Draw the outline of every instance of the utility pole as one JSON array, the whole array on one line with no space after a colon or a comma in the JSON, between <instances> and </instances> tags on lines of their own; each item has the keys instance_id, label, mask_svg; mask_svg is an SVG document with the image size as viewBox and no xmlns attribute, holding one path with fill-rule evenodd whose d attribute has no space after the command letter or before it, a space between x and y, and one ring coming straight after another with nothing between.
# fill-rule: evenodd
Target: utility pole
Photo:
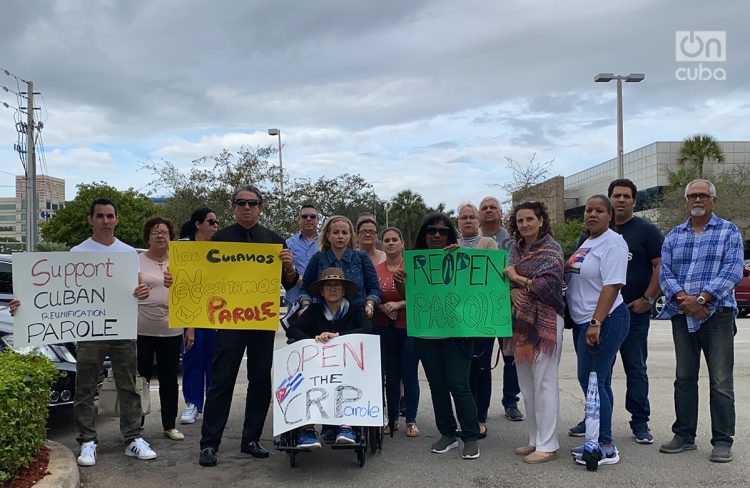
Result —
<instances>
[{"instance_id":1,"label":"utility pole","mask_svg":"<svg viewBox=\"0 0 750 488\"><path fill-rule=\"evenodd\" d=\"M37 227L38 229L38 200L36 188L36 170L35 147L34 130L35 126L34 115L34 99L33 82L27 81L27 127L26 131L27 143L26 178L25 184L26 196L26 251L33 252L36 247L38 236Z\"/></svg>"}]
</instances>

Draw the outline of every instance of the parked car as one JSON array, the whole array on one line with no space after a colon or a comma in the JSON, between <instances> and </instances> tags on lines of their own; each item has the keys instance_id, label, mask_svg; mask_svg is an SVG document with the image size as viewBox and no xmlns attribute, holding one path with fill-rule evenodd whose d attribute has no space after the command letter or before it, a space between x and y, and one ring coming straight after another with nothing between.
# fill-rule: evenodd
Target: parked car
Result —
<instances>
[{"instance_id":1,"label":"parked car","mask_svg":"<svg viewBox=\"0 0 750 488\"><path fill-rule=\"evenodd\" d=\"M734 291L738 309L738 317L745 317L750 315L750 260L745 260L744 265L742 278L736 287ZM652 318L655 318L663 309L666 304L666 298L661 294L656 300L652 306Z\"/></svg>"},{"instance_id":2,"label":"parked car","mask_svg":"<svg viewBox=\"0 0 750 488\"><path fill-rule=\"evenodd\" d=\"M0 304L8 304L13 297L12 270L12 255L8 254L0 254Z\"/></svg>"},{"instance_id":3,"label":"parked car","mask_svg":"<svg viewBox=\"0 0 750 488\"><path fill-rule=\"evenodd\" d=\"M13 339L13 323L7 306L0 306L0 350L11 349L21 354L40 353L50 359L60 373L54 382L50 393L49 406L55 407L72 404L75 390L76 360L72 349L73 343L41 346L37 347L21 347L16 345Z\"/></svg>"}]
</instances>

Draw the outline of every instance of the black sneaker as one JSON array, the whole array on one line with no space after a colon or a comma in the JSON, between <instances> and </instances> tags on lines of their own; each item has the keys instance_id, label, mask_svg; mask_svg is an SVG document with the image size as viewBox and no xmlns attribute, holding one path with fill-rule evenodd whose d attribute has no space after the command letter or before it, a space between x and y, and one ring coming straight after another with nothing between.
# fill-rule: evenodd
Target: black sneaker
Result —
<instances>
[{"instance_id":1,"label":"black sneaker","mask_svg":"<svg viewBox=\"0 0 750 488\"><path fill-rule=\"evenodd\" d=\"M640 444L653 444L654 440L653 436L650 430L646 424L642 424L633 428L633 436L636 442Z\"/></svg>"},{"instance_id":2,"label":"black sneaker","mask_svg":"<svg viewBox=\"0 0 750 488\"><path fill-rule=\"evenodd\" d=\"M208 447L201 450L199 457L199 465L206 467L212 467L217 465L217 458L215 449L211 447Z\"/></svg>"},{"instance_id":3,"label":"black sneaker","mask_svg":"<svg viewBox=\"0 0 750 488\"><path fill-rule=\"evenodd\" d=\"M668 442L661 445L659 451L663 453L673 454L691 450L695 450L697 448L694 442L688 442L679 436L675 435L672 440Z\"/></svg>"},{"instance_id":4,"label":"black sneaker","mask_svg":"<svg viewBox=\"0 0 750 488\"><path fill-rule=\"evenodd\" d=\"M575 426L570 428L568 432L570 436L575 437L584 437L586 432L586 430L585 421L581 421Z\"/></svg>"},{"instance_id":5,"label":"black sneaker","mask_svg":"<svg viewBox=\"0 0 750 488\"><path fill-rule=\"evenodd\" d=\"M523 421L523 415L517 407L518 406L505 407L505 416L508 420L515 421Z\"/></svg>"},{"instance_id":6,"label":"black sneaker","mask_svg":"<svg viewBox=\"0 0 750 488\"><path fill-rule=\"evenodd\" d=\"M724 463L731 462L733 459L731 451L731 445L727 443L721 442L717 442L714 446L711 453L710 458L710 462Z\"/></svg>"}]
</instances>

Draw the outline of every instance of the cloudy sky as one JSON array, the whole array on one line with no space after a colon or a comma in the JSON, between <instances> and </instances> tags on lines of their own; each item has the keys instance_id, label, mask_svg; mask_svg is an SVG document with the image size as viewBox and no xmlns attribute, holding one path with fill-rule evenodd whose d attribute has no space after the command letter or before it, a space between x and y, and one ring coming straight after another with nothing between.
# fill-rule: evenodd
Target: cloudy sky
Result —
<instances>
[{"instance_id":1,"label":"cloudy sky","mask_svg":"<svg viewBox=\"0 0 750 488\"><path fill-rule=\"evenodd\" d=\"M555 160L552 174L568 175L616 156L616 85L592 82L597 72L646 73L645 82L624 85L625 152L659 140L677 140L704 131L721 140L747 140L750 113L748 1L638 0L625 2L579 1L423 0L336 1L176 0L89 0L28 1L10 0L2 4L0 16L0 67L33 82L42 95L46 173L66 179L68 198L74 197L76 183L104 180L119 188L143 188L154 176L139 167L139 162L164 158L186 168L192 159L245 145L258 146L276 142L266 132L270 127L282 129L284 170L292 177L331 177L345 172L362 174L385 199L406 188L421 193L429 204L477 201L511 178L503 157L526 161L535 152L541 160ZM0 90L0 196L14 195L12 174L24 173L13 145L16 140L14 114L15 94ZM725 31L725 62L676 62L676 31ZM699 70L699 64L708 80L678 80L677 69ZM0 85L17 91L16 79L0 72ZM700 49L698 36L686 48Z\"/></svg>"}]
</instances>

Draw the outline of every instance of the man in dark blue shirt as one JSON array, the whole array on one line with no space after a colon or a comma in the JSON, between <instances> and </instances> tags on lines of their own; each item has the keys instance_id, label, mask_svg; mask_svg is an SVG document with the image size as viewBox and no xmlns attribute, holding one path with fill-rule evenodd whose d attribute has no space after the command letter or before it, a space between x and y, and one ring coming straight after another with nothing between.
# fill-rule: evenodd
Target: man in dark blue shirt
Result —
<instances>
[{"instance_id":1,"label":"man in dark blue shirt","mask_svg":"<svg viewBox=\"0 0 750 488\"><path fill-rule=\"evenodd\" d=\"M630 426L637 444L653 444L653 437L648 426L650 407L648 396L649 387L646 362L651 306L659 294L659 268L661 261L662 234L654 224L634 215L636 203L637 188L633 182L627 179L617 179L609 184L608 195L614 207L615 230L622 235L628 246L629 251L626 283L621 292L630 312L630 330L620 349L620 354L627 379L626 408L631 414Z\"/></svg>"}]
</instances>

